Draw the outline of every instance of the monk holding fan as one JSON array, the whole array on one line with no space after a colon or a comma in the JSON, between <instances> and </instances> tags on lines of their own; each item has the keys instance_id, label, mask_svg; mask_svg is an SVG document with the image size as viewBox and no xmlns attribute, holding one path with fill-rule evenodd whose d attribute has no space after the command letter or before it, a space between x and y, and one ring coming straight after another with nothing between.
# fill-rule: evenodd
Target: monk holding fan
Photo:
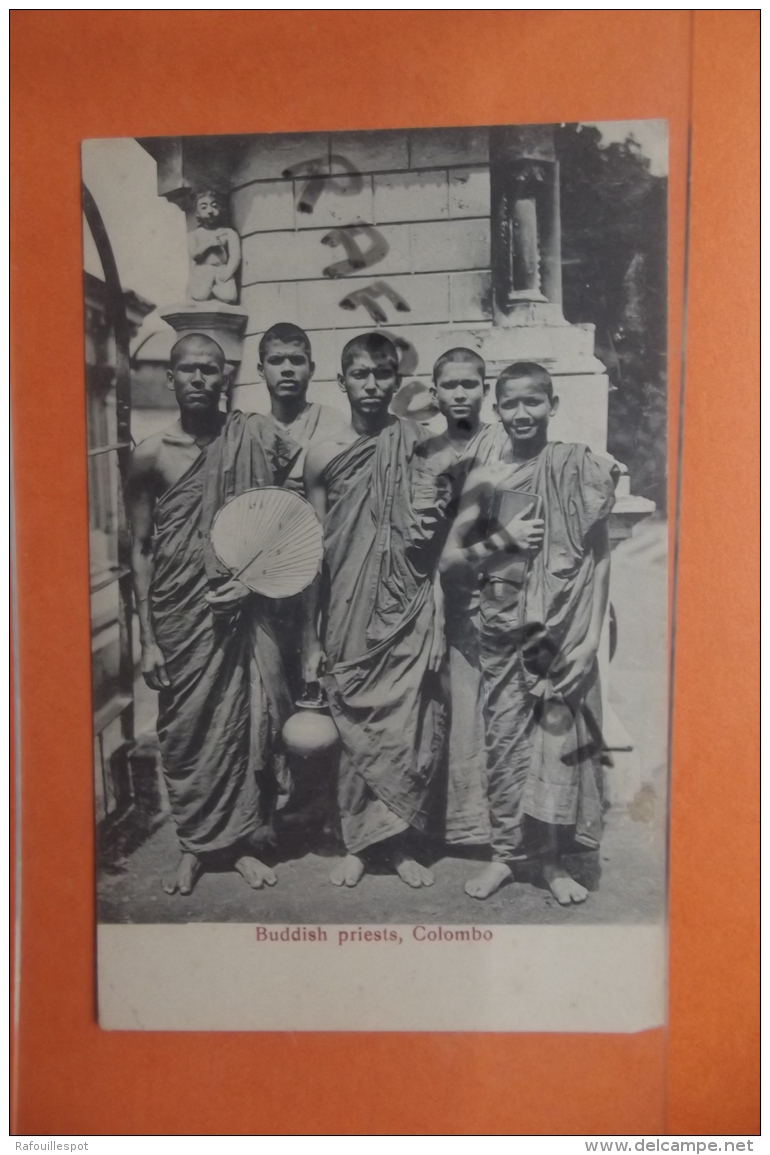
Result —
<instances>
[{"instance_id":1,"label":"monk holding fan","mask_svg":"<svg viewBox=\"0 0 770 1155\"><path fill-rule=\"evenodd\" d=\"M278 792L288 790L280 738L281 728L293 709L268 603L218 559L208 536L218 510L238 494L283 481L300 449L259 414L221 413L220 398L226 383L225 356L219 345L207 336L190 333L173 346L168 379L181 413L172 428L145 439L135 450L127 497L133 536L132 556L142 648L142 671L149 686L159 691L158 732L167 787L182 853L178 869L163 884L168 893L190 894L207 861L226 861L256 889L276 883L275 874L254 853L271 838L271 812Z\"/></svg>"}]
</instances>

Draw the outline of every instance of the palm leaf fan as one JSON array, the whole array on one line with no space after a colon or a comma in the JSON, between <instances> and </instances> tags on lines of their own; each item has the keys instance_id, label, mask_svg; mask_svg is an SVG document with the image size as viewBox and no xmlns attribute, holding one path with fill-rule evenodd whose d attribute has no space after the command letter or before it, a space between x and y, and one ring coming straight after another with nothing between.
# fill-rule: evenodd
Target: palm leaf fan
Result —
<instances>
[{"instance_id":1,"label":"palm leaf fan","mask_svg":"<svg viewBox=\"0 0 770 1155\"><path fill-rule=\"evenodd\" d=\"M322 529L313 509L302 497L290 491L275 487L263 487L245 491L225 503L215 516L211 530L211 542L216 556L230 571L254 592L272 598L286 598L297 594L309 586L318 572L323 550Z\"/></svg>"}]
</instances>

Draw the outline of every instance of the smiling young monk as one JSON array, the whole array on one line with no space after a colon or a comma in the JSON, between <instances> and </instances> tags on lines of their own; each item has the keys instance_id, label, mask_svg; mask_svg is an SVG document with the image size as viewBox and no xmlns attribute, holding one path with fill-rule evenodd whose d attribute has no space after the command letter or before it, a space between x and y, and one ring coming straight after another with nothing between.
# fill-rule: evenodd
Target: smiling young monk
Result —
<instances>
[{"instance_id":1,"label":"smiling young monk","mask_svg":"<svg viewBox=\"0 0 770 1155\"><path fill-rule=\"evenodd\" d=\"M515 363L503 371L496 384L496 409L510 442L500 461L473 471L466 481L457 519L451 529L440 564L445 579L465 571L481 571L479 645L484 686L489 808L493 861L465 885L468 895L485 899L512 876L511 863L530 854L540 859L544 880L561 905L585 901L588 892L567 871L561 857L567 850L598 848L601 828L601 704L597 655L608 598L610 564L607 519L615 501L610 466L581 445L547 441L548 424L558 407L549 372L535 363ZM538 496L540 517L523 513L501 525L499 509L502 491L508 489Z\"/></svg>"}]
</instances>

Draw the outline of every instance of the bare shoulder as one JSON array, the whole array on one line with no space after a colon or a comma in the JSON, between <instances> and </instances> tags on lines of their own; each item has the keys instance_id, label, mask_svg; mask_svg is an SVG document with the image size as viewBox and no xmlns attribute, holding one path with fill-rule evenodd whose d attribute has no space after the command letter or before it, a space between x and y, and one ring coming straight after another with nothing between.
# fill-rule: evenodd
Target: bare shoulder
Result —
<instances>
[{"instance_id":1,"label":"bare shoulder","mask_svg":"<svg viewBox=\"0 0 770 1155\"><path fill-rule=\"evenodd\" d=\"M309 481L317 480L330 461L345 448L355 440L357 436L350 426L344 424L335 432L329 436L312 442L307 452L305 464L305 477Z\"/></svg>"},{"instance_id":2,"label":"bare shoulder","mask_svg":"<svg viewBox=\"0 0 770 1155\"><path fill-rule=\"evenodd\" d=\"M154 471L158 466L165 430L150 435L136 445L132 452L131 459L131 466L132 474L139 476L145 475Z\"/></svg>"},{"instance_id":3,"label":"bare shoulder","mask_svg":"<svg viewBox=\"0 0 770 1155\"><path fill-rule=\"evenodd\" d=\"M140 485L143 481L160 479L163 472L164 455L168 448L166 443L169 438L173 440L175 434L181 434L178 421L172 425L148 436L136 445L132 453L130 474L132 482Z\"/></svg>"}]
</instances>

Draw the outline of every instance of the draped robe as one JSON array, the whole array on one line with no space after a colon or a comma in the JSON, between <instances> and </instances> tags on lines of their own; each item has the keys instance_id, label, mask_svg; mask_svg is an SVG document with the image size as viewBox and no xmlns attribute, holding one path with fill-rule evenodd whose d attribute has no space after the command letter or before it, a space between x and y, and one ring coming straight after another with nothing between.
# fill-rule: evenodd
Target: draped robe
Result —
<instances>
[{"instance_id":1,"label":"draped robe","mask_svg":"<svg viewBox=\"0 0 770 1155\"><path fill-rule=\"evenodd\" d=\"M487 797L487 767L483 711L483 689L479 652L479 597L477 588L455 572L443 578L446 649L445 675L446 683L445 695L450 705L447 756L446 806L442 831L445 841L451 844L484 844L489 842L490 830ZM426 451L435 462L437 471L443 469L452 479L458 500L465 479L472 469L497 460L509 441L501 424L482 424L459 453L445 435L436 436L426 445Z\"/></svg>"},{"instance_id":2,"label":"draped robe","mask_svg":"<svg viewBox=\"0 0 770 1155\"><path fill-rule=\"evenodd\" d=\"M599 845L602 816L601 764L601 697L597 662L579 690L566 700L552 688L559 675L559 658L584 641L591 622L595 561L588 539L591 530L608 516L614 503L614 485L609 465L591 453L585 446L552 442L531 462L492 465L489 476L503 487L539 494L546 531L542 548L532 559L525 582L506 580L504 565L488 574L480 589L480 658L484 681L489 803L494 858L505 861L526 852L527 816L562 829L565 844L594 849Z\"/></svg>"},{"instance_id":3,"label":"draped robe","mask_svg":"<svg viewBox=\"0 0 770 1155\"><path fill-rule=\"evenodd\" d=\"M437 679L428 669L435 619L433 581L441 545L440 527L446 511L424 458L417 451L429 435L415 423L395 419L377 438L361 437L332 459L323 473L330 508L324 523L325 550L324 645L329 665L325 682L330 708L342 739L338 792L343 837L348 851L355 853L407 829L427 830L435 797L433 787L443 748L444 714Z\"/></svg>"},{"instance_id":4,"label":"draped robe","mask_svg":"<svg viewBox=\"0 0 770 1155\"><path fill-rule=\"evenodd\" d=\"M271 414L265 417L266 424L274 429L279 437L299 447L301 451L295 456L283 486L304 496L303 472L306 455L311 442L329 439L339 432L346 423L344 417L337 409L315 402L308 402L303 410L293 422L286 423L281 422Z\"/></svg>"},{"instance_id":5,"label":"draped robe","mask_svg":"<svg viewBox=\"0 0 770 1155\"><path fill-rule=\"evenodd\" d=\"M151 623L172 684L159 693L158 735L172 811L182 849L197 854L228 850L269 836L271 804L277 791L276 776L285 780L279 731L291 710L281 658L266 599L254 595L234 611L215 615L204 599L211 583L230 576L216 560L208 536L216 512L227 499L248 489L278 483L289 468L298 449L271 429L258 414L230 413L219 436L203 451L184 475L155 502L154 563L150 595Z\"/></svg>"},{"instance_id":6,"label":"draped robe","mask_svg":"<svg viewBox=\"0 0 770 1155\"><path fill-rule=\"evenodd\" d=\"M289 423L280 422L271 414L264 417L265 427L274 431L276 436L299 448L282 483L284 487L305 497L303 475L305 458L311 442L331 439L346 423L341 413L330 406L310 401L295 420ZM278 600L273 603L274 625L279 642L292 698L296 700L301 696L303 686L301 664L302 635L304 610L302 594L296 597Z\"/></svg>"}]
</instances>

